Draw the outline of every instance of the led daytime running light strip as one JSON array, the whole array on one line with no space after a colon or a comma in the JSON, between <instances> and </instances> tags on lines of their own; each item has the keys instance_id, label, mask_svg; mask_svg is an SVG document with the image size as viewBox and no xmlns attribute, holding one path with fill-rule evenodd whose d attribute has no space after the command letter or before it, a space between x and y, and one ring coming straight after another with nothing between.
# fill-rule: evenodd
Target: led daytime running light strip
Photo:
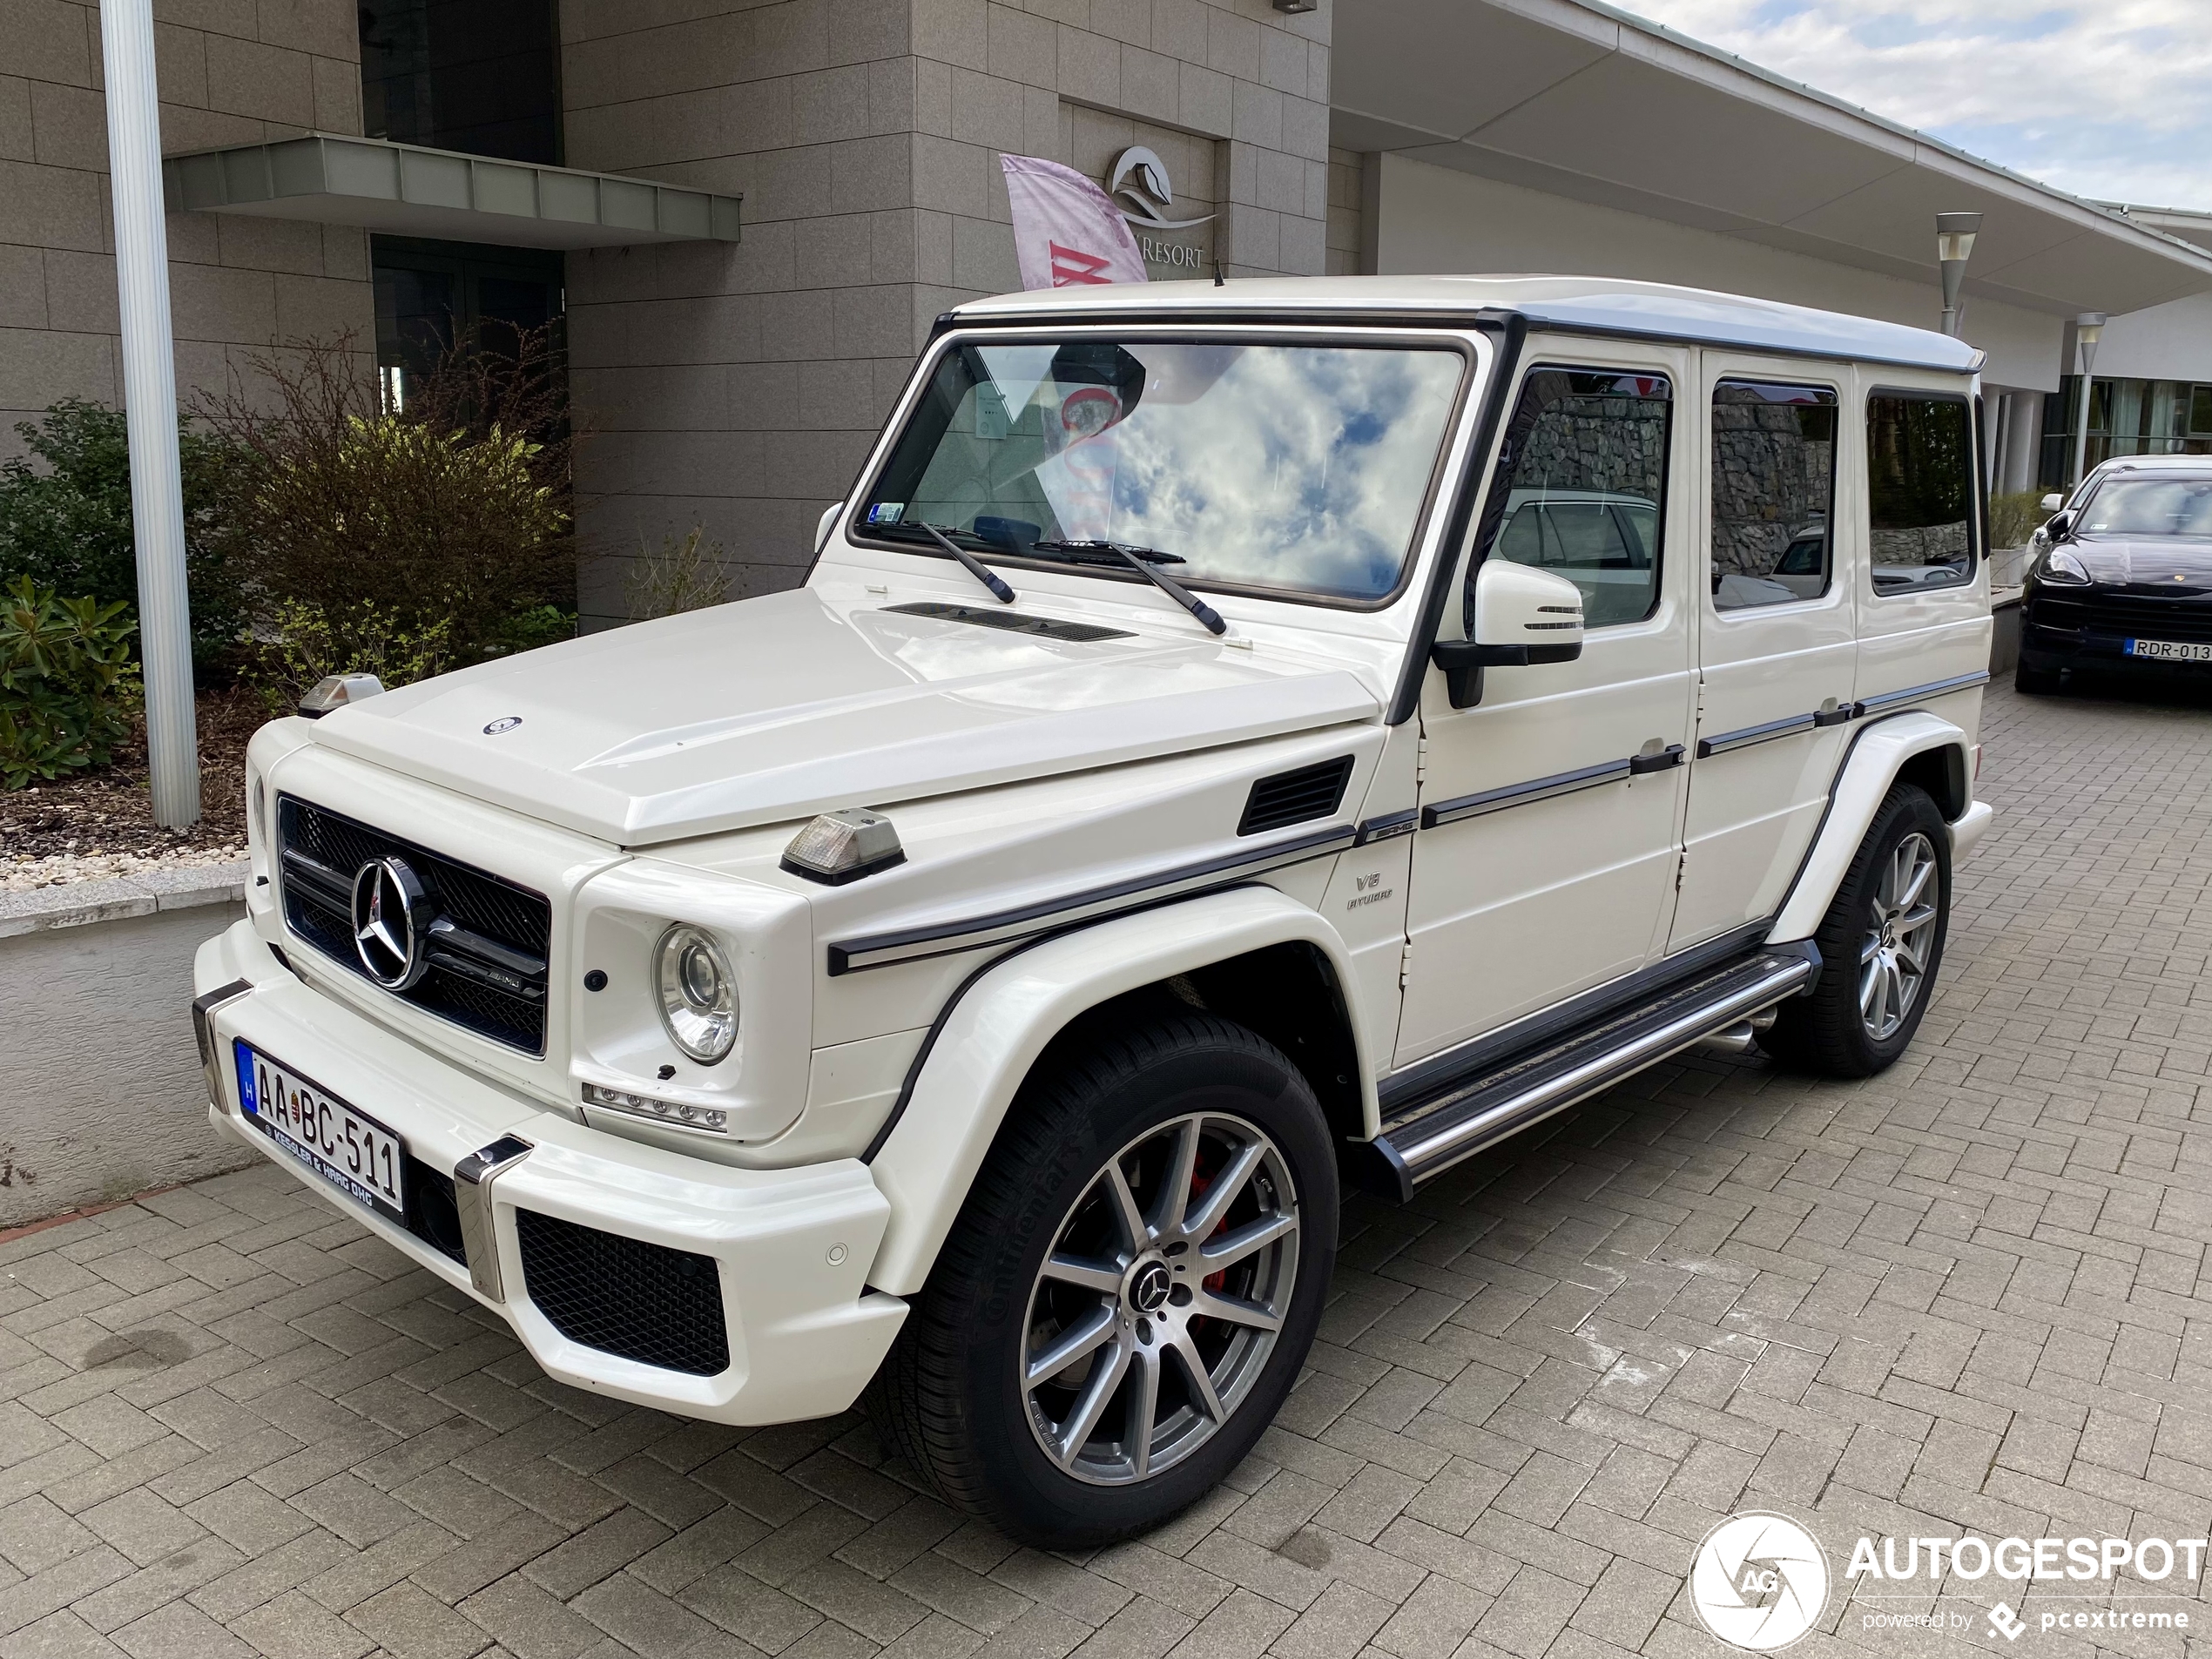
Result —
<instances>
[{"instance_id":1,"label":"led daytime running light strip","mask_svg":"<svg viewBox=\"0 0 2212 1659\"><path fill-rule=\"evenodd\" d=\"M588 1082L582 1086L584 1103L668 1126L719 1135L727 1134L727 1113L724 1109L702 1107L607 1089Z\"/></svg>"}]
</instances>

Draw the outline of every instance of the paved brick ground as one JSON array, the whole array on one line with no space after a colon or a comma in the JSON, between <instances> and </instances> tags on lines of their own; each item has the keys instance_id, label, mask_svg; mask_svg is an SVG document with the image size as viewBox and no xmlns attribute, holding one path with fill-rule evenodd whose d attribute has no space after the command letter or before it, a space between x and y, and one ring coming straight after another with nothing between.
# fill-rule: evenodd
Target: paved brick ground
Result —
<instances>
[{"instance_id":1,"label":"paved brick ground","mask_svg":"<svg viewBox=\"0 0 2212 1659\"><path fill-rule=\"evenodd\" d=\"M2028 703L1993 691L1984 783L2000 827L1961 878L1946 982L1907 1061L1865 1085L1817 1084L1718 1060L1664 1068L1459 1174L1406 1211L1355 1204L1323 1342L1278 1426L1225 1489L1150 1541L1075 1561L1018 1549L913 1493L855 1418L745 1433L585 1399L544 1379L494 1323L269 1170L224 1177L0 1246L0 1656L451 1656L968 1655L1452 1656L1575 1659L1716 1653L1683 1596L1693 1543L1729 1511L1767 1507L1814 1523L1840 1568L1856 1534L2212 1532L2212 1302L2203 1275L2211 1223L2212 710L2070 699ZM1838 1595L1809 1649L2008 1649L1987 1635L1869 1635ZM2020 1653L2181 1655L2178 1637L2031 1635Z\"/></svg>"}]
</instances>

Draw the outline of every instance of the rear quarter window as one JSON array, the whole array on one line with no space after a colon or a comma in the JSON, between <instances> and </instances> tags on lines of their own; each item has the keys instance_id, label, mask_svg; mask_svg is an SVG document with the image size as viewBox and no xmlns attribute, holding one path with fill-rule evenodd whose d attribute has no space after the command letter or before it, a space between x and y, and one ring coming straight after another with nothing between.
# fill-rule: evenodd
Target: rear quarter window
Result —
<instances>
[{"instance_id":1,"label":"rear quarter window","mask_svg":"<svg viewBox=\"0 0 2212 1659\"><path fill-rule=\"evenodd\" d=\"M1875 594L1892 597L1965 584L1973 577L1975 467L1969 408L1962 395L1885 390L1868 397L1867 422L1871 574Z\"/></svg>"}]
</instances>

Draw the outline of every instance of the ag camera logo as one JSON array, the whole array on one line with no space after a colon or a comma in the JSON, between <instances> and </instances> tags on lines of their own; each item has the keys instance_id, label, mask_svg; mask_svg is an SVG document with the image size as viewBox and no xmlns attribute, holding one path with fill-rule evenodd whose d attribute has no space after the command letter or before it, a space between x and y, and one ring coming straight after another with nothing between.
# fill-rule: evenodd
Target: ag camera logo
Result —
<instances>
[{"instance_id":1,"label":"ag camera logo","mask_svg":"<svg viewBox=\"0 0 2212 1659\"><path fill-rule=\"evenodd\" d=\"M1732 1517L1710 1531L1698 1548L1689 1581L1690 1600L1702 1622L1718 1640L1757 1653L1777 1650L1795 1642L1813 1627L1824 1608L1831 1585L1828 1564L1819 1544L1801 1525L1782 1515L1750 1512Z\"/></svg>"}]
</instances>

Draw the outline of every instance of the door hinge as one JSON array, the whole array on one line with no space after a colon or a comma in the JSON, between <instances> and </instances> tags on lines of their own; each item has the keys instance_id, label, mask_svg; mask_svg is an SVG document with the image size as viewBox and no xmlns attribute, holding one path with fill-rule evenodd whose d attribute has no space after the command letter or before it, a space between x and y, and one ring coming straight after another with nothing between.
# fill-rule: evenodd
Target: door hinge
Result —
<instances>
[{"instance_id":1,"label":"door hinge","mask_svg":"<svg viewBox=\"0 0 2212 1659\"><path fill-rule=\"evenodd\" d=\"M1426 755L1428 745L1426 737L1424 733L1417 738L1416 759L1416 780L1417 789L1425 784Z\"/></svg>"},{"instance_id":2,"label":"door hinge","mask_svg":"<svg viewBox=\"0 0 2212 1659\"><path fill-rule=\"evenodd\" d=\"M1683 881L1686 865L1686 849L1677 849L1677 865L1674 885L1677 895L1681 892Z\"/></svg>"},{"instance_id":3,"label":"door hinge","mask_svg":"<svg viewBox=\"0 0 2212 1659\"><path fill-rule=\"evenodd\" d=\"M1410 968L1413 954L1413 943L1408 940L1403 944L1399 983L1402 993L1409 988L1410 977Z\"/></svg>"}]
</instances>

